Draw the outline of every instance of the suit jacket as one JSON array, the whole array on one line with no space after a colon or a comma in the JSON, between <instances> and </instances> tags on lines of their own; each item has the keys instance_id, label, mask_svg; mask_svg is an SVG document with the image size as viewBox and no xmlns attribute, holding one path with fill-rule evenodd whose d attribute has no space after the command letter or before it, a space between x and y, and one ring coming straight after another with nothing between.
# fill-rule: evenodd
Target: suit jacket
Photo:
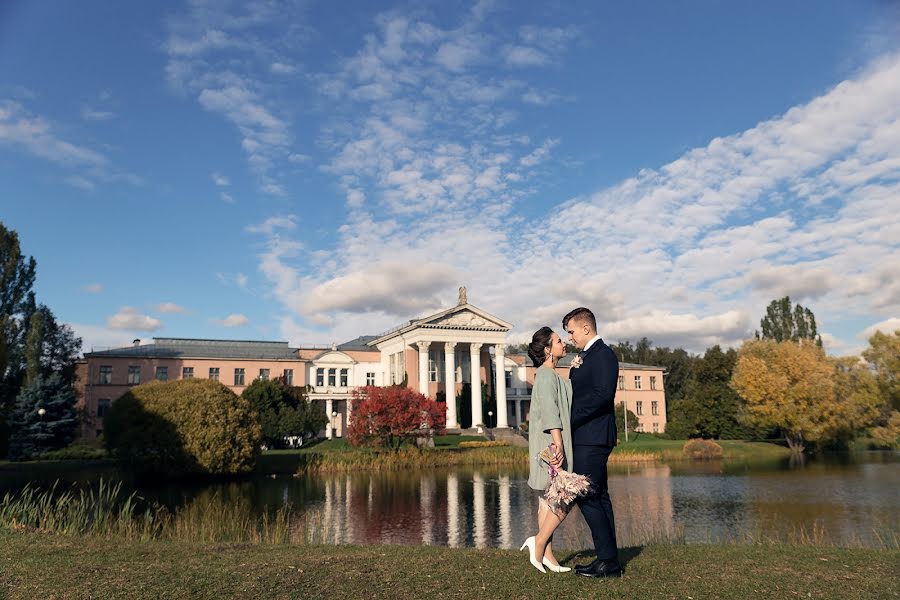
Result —
<instances>
[{"instance_id":1,"label":"suit jacket","mask_svg":"<svg viewBox=\"0 0 900 600\"><path fill-rule=\"evenodd\" d=\"M570 368L569 375L572 385L572 397L571 420L573 445L594 445L615 447L617 439L617 433L614 414L615 396L617 388L619 363L615 354L602 340L598 338L582 356L580 368Z\"/></svg>"}]
</instances>

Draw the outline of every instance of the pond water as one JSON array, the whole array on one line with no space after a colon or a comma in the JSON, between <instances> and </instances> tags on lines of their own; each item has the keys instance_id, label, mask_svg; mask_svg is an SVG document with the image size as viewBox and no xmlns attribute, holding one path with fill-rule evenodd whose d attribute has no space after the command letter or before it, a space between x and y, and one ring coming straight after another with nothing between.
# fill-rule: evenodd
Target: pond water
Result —
<instances>
[{"instance_id":1,"label":"pond water","mask_svg":"<svg viewBox=\"0 0 900 600\"><path fill-rule=\"evenodd\" d=\"M738 465L720 462L690 462L612 467L609 484L615 512L619 546L626 547L660 539L696 543L719 541L802 540L845 546L897 546L900 541L900 460L899 453L867 453L856 455L832 455L792 467L788 464ZM163 485L136 489L141 495L176 510L215 498L248 506L257 515L289 504L293 515L316 533L313 540L326 543L393 544L518 548L524 539L535 532L538 496L526 485L527 471L506 467L481 467L293 477L257 477L221 483ZM553 543L560 548L591 547L587 528L576 508L559 529ZM0 493L23 484L8 477L0 481ZM73 476L80 481L96 481L100 474L83 472Z\"/></svg>"}]
</instances>

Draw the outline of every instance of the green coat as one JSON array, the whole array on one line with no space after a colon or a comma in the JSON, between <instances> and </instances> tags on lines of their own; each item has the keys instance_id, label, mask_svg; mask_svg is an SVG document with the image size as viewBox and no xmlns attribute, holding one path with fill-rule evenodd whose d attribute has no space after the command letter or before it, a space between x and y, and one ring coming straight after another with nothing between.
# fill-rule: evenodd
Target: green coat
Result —
<instances>
[{"instance_id":1,"label":"green coat","mask_svg":"<svg viewBox=\"0 0 900 600\"><path fill-rule=\"evenodd\" d=\"M561 378L552 367L542 366L537 369L532 390L529 420L529 442L530 470L528 484L533 489L544 490L550 482L546 463L537 458L538 453L552 443L551 429L561 429L565 458L562 468L570 471L572 456L572 443L570 421L570 415L572 400L572 388L569 380Z\"/></svg>"}]
</instances>

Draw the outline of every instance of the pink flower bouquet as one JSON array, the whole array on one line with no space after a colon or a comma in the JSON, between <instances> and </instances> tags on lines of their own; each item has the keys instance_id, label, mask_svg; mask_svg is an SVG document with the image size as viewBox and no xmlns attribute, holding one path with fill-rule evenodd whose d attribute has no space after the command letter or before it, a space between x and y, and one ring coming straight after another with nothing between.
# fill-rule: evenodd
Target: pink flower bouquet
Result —
<instances>
[{"instance_id":1,"label":"pink flower bouquet","mask_svg":"<svg viewBox=\"0 0 900 600\"><path fill-rule=\"evenodd\" d=\"M577 498L592 493L593 485L589 477L564 470L555 468L551 463L556 456L555 446L552 444L538 453L538 458L547 464L550 481L543 497L553 509L566 511Z\"/></svg>"}]
</instances>

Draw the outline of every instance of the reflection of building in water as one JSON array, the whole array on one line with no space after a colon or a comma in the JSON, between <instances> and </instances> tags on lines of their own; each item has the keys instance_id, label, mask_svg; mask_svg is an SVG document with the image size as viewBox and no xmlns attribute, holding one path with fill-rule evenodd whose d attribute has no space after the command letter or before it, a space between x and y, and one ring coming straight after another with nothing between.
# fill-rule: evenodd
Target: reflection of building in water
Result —
<instances>
[{"instance_id":1,"label":"reflection of building in water","mask_svg":"<svg viewBox=\"0 0 900 600\"><path fill-rule=\"evenodd\" d=\"M613 504L617 528L617 541L620 547L640 544L648 541L670 539L677 533L675 530L671 470L669 466L643 466L628 470L626 475L611 474L609 484Z\"/></svg>"}]
</instances>

